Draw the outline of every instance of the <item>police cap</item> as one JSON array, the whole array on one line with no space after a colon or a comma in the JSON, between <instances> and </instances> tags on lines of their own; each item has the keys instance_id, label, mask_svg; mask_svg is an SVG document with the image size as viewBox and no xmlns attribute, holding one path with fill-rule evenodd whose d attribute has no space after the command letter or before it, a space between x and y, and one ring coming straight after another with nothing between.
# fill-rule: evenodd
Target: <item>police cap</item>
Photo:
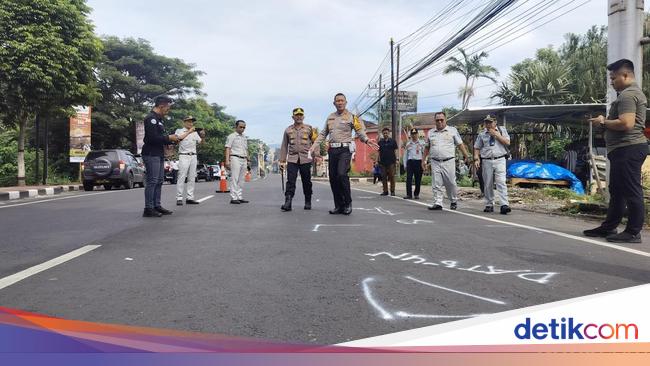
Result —
<instances>
[{"instance_id":1,"label":"police cap","mask_svg":"<svg viewBox=\"0 0 650 366\"><path fill-rule=\"evenodd\" d=\"M154 98L154 105L157 106L164 104L171 104L173 103L173 99L170 96L166 95L159 95Z\"/></svg>"}]
</instances>

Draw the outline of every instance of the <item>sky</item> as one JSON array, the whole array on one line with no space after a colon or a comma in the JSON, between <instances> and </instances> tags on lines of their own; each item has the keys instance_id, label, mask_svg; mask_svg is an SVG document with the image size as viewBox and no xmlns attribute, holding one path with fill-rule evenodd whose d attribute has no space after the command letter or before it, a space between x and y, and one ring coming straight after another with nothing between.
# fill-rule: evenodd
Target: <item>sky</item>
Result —
<instances>
[{"instance_id":1,"label":"sky","mask_svg":"<svg viewBox=\"0 0 650 366\"><path fill-rule=\"evenodd\" d=\"M291 123L291 110L298 106L305 108L306 122L320 128L329 113L335 111L332 102L334 94L341 91L347 95L350 109L357 96L362 93L389 49L389 39L401 40L424 24L453 0L382 0L268 0L223 1L197 0L176 1L164 0L88 0L88 4L93 10L90 15L96 34L147 39L158 54L183 59L205 73L201 80L209 102L225 106L225 112L247 121L247 135L270 144L280 143L284 128ZM568 6L558 10L557 15L583 3L579 8L490 52L486 62L500 70L499 81L505 80L512 65L534 55L538 48L561 45L566 33L585 33L591 25L607 25L607 0L564 1ZM432 112L447 106L460 106L460 100L456 94L464 79L456 75L438 75L406 89L419 92L418 112ZM441 41L454 34L455 27L451 24L434 32L429 41L404 51L404 65L438 46ZM487 80L478 80L475 97L469 106L484 106L493 103L488 97L495 87ZM465 23L466 13L459 11L448 16ZM467 0L477 9L484 7L488 0ZM447 20L438 20L443 26ZM428 98L440 94L450 95Z\"/></svg>"}]
</instances>

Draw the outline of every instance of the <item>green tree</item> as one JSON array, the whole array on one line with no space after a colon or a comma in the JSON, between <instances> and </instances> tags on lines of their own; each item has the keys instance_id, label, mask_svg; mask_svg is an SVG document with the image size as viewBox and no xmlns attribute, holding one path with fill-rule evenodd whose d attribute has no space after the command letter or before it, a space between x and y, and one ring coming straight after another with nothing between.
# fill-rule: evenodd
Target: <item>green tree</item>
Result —
<instances>
[{"instance_id":1,"label":"green tree","mask_svg":"<svg viewBox=\"0 0 650 366\"><path fill-rule=\"evenodd\" d=\"M99 87L102 97L100 102L96 104L93 113L92 148L135 148L135 122L142 120L151 108L153 98L163 93L179 99L194 95L201 95L201 85L199 78L203 73L195 69L193 65L176 58L171 58L156 54L148 41L141 39L106 37L102 40L104 47L103 57L97 69Z\"/></svg>"},{"instance_id":2,"label":"green tree","mask_svg":"<svg viewBox=\"0 0 650 366\"><path fill-rule=\"evenodd\" d=\"M87 17L90 11L83 0L3 0L0 4L0 112L3 116L2 122L9 126L18 126L17 179L18 185L25 185L25 132L27 123L37 114L57 114L68 113L71 106L90 102L98 96L95 90L93 69L101 53L101 43L94 35L92 26Z\"/></svg>"},{"instance_id":3,"label":"green tree","mask_svg":"<svg viewBox=\"0 0 650 366\"><path fill-rule=\"evenodd\" d=\"M462 110L466 109L469 104L469 100L474 94L474 85L476 80L480 78L486 78L496 83L496 78L499 74L495 67L488 65L484 65L482 60L488 57L488 53L484 52L476 54L468 55L464 49L459 48L462 58L458 58L454 56L450 57L445 61L451 63L445 67L442 74L459 73L465 77L465 83L458 93L462 101L461 106Z\"/></svg>"}]
</instances>

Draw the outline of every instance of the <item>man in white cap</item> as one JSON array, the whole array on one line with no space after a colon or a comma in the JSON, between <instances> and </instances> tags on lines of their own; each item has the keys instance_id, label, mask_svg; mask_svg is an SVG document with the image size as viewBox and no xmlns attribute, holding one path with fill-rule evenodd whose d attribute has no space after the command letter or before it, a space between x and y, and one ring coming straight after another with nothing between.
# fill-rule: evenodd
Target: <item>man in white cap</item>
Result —
<instances>
[{"instance_id":1,"label":"man in white cap","mask_svg":"<svg viewBox=\"0 0 650 366\"><path fill-rule=\"evenodd\" d=\"M509 206L506 179L506 159L509 154L508 146L510 145L510 139L506 129L502 126L497 126L497 121L495 117L488 115L484 118L484 130L477 137L474 147L474 162L476 167L481 166L484 183L484 192L486 204L484 212L494 212L494 186L496 183L497 197L500 204L500 214L507 214L512 211Z\"/></svg>"},{"instance_id":2,"label":"man in white cap","mask_svg":"<svg viewBox=\"0 0 650 366\"><path fill-rule=\"evenodd\" d=\"M176 130L175 134L179 137L179 156L177 182L177 192L176 197L178 206L182 205L186 190L187 194L187 198L185 202L188 204L200 204L194 198L194 191L196 175L197 161L197 144L203 143L203 138L205 137L205 133L203 129L197 130L194 126L195 118L191 116L187 116L183 120L184 127Z\"/></svg>"}]
</instances>

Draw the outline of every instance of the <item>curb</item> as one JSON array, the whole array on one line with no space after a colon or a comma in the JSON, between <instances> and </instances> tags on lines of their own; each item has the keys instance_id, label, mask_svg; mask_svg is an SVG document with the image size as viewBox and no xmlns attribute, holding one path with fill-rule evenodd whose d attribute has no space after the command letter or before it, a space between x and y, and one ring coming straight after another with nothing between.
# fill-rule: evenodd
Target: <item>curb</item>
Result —
<instances>
[{"instance_id":1,"label":"curb","mask_svg":"<svg viewBox=\"0 0 650 366\"><path fill-rule=\"evenodd\" d=\"M83 185L65 185L63 186L56 186L37 189L30 189L10 191L0 192L0 201L6 201L27 198L31 198L41 196L49 196L62 193L62 192L75 191L79 191L83 190Z\"/></svg>"}]
</instances>

